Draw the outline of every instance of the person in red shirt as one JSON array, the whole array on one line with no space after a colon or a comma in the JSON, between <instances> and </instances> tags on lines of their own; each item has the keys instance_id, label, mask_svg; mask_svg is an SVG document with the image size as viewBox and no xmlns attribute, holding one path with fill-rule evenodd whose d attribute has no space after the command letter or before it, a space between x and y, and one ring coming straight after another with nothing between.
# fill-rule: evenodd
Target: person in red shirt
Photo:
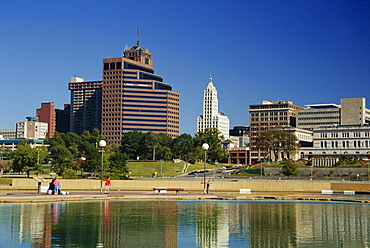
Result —
<instances>
[{"instance_id":1,"label":"person in red shirt","mask_svg":"<svg viewBox=\"0 0 370 248\"><path fill-rule=\"evenodd\" d=\"M109 175L108 177L105 177L107 178L102 180L104 183L105 181L105 194L109 194L110 193L110 189L111 183Z\"/></svg>"}]
</instances>

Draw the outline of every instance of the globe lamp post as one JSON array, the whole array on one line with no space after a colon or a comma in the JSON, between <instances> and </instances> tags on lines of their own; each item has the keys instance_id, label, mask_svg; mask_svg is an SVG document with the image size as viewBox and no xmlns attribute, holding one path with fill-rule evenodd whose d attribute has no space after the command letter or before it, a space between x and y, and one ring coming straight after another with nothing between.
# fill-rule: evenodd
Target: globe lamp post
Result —
<instances>
[{"instance_id":1,"label":"globe lamp post","mask_svg":"<svg viewBox=\"0 0 370 248\"><path fill-rule=\"evenodd\" d=\"M203 179L204 187L204 194L205 194L209 193L207 191L206 174L206 166L207 152L209 148L209 145L206 143L205 142L202 146L202 148L204 151L204 181Z\"/></svg>"},{"instance_id":2,"label":"globe lamp post","mask_svg":"<svg viewBox=\"0 0 370 248\"><path fill-rule=\"evenodd\" d=\"M101 147L101 150L98 151L101 152L102 156L101 157L101 163L100 180L101 180L100 183L100 194L102 194L103 185L102 187L103 172L104 158L104 154L105 150L104 149L106 146L106 141L104 140L100 140L99 143L99 147Z\"/></svg>"}]
</instances>

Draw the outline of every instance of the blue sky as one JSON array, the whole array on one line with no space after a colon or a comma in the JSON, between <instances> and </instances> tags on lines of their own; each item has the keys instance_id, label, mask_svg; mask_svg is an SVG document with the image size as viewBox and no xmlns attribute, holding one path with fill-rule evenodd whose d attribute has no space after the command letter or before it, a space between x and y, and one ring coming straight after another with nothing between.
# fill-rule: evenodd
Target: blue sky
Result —
<instances>
[{"instance_id":1,"label":"blue sky","mask_svg":"<svg viewBox=\"0 0 370 248\"><path fill-rule=\"evenodd\" d=\"M123 49L136 44L136 28L140 25L140 44L153 54L155 73L162 76L181 96L181 133L196 133L196 117L202 113L203 92L211 75L218 91L219 109L230 118L230 126L249 125L248 110L250 104L259 104L263 100L290 100L301 106L317 103L340 103L340 98L365 97L370 102L370 0L272 0L256 1L248 0L182 1L178 0L128 1L117 0L101 1L50 1L0 0L0 94L1 98L0 113L0 129L14 129L16 121L23 121L26 116L34 116L36 108L46 101L55 102L56 108L62 108L63 104L71 102L68 84L70 77L77 75L88 80L101 80L102 59L121 56Z\"/></svg>"}]
</instances>

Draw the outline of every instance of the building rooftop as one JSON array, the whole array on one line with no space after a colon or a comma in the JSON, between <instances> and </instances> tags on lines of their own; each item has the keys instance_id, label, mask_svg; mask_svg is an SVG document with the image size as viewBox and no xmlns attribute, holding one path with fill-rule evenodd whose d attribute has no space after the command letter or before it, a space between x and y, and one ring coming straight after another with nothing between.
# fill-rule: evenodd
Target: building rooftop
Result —
<instances>
[{"instance_id":1,"label":"building rooftop","mask_svg":"<svg viewBox=\"0 0 370 248\"><path fill-rule=\"evenodd\" d=\"M306 105L304 106L310 109L320 109L335 108L340 108L340 105L332 103L330 104L316 104Z\"/></svg>"}]
</instances>

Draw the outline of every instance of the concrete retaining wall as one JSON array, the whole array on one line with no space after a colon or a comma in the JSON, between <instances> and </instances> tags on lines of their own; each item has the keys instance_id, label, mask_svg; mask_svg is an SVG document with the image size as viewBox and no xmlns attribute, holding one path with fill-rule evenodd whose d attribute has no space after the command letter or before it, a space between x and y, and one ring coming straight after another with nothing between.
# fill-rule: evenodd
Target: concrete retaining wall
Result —
<instances>
[{"instance_id":1,"label":"concrete retaining wall","mask_svg":"<svg viewBox=\"0 0 370 248\"><path fill-rule=\"evenodd\" d=\"M366 182L345 182L341 183L325 182L306 182L284 181L275 182L269 181L260 182L248 181L219 181L215 180L210 186L210 192L240 192L240 189L251 189L251 192L310 192L319 193L323 190L333 190L334 192L343 193L343 191L370 192L370 183ZM201 192L203 189L203 185L198 181L153 180L152 180L112 180L112 185L111 189L114 191L151 191L155 187L160 187L183 188L185 192L196 191ZM65 191L94 191L100 189L100 180L80 179L61 179L62 189ZM13 179L13 185L4 189L37 190L38 185L36 181L32 179ZM43 186L48 186L49 181L41 184Z\"/></svg>"}]
</instances>

